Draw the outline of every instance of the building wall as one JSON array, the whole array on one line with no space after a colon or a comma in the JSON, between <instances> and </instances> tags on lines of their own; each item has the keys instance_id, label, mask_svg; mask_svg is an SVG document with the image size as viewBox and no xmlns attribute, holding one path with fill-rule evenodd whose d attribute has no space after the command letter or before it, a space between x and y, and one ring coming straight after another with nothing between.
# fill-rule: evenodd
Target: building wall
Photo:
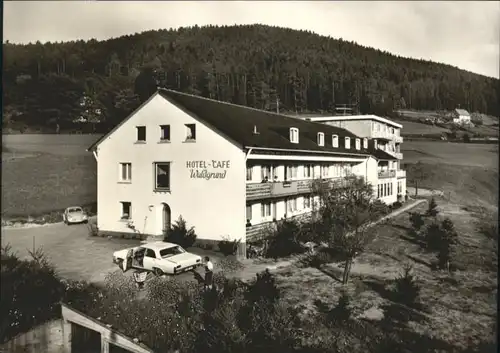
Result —
<instances>
[{"instance_id":1,"label":"building wall","mask_svg":"<svg viewBox=\"0 0 500 353\"><path fill-rule=\"evenodd\" d=\"M181 214L190 226L194 226L199 239L221 240L223 236L228 236L232 239L245 239L245 155L242 150L207 126L201 123L159 95L155 95L152 99L98 146L98 226L101 232L133 232L127 225L128 221L121 221L121 201L132 202L131 217L136 230L143 234L161 235L163 228L162 216L164 203L170 207L172 224ZM154 192L154 162L171 162L170 171L170 192ZM119 166L120 162L132 163L132 183L119 183ZM186 132L185 124L196 124L196 142L185 142ZM170 125L170 143L160 142L160 125ZM146 143L136 143L137 137L136 126L146 126ZM220 178L207 179L195 173L204 171L222 173ZM195 168L192 162L198 161L206 163Z\"/></svg>"},{"instance_id":2,"label":"building wall","mask_svg":"<svg viewBox=\"0 0 500 353\"><path fill-rule=\"evenodd\" d=\"M0 350L12 353L35 353L44 352L63 353L70 352L64 344L63 334L65 329L68 330L68 326L60 319L47 322L36 327L25 333L23 333L17 336L0 346Z\"/></svg>"},{"instance_id":3,"label":"building wall","mask_svg":"<svg viewBox=\"0 0 500 353\"><path fill-rule=\"evenodd\" d=\"M361 137L371 137L371 130L372 124L370 120L354 120L352 121L328 121L324 122L325 124L338 127L343 128L348 130L354 134Z\"/></svg>"}]
</instances>

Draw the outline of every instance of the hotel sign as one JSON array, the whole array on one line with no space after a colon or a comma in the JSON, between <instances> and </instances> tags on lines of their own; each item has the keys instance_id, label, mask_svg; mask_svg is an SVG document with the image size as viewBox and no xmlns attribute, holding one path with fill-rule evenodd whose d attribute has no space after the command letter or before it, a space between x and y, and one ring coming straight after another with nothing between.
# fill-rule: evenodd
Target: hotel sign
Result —
<instances>
[{"instance_id":1,"label":"hotel sign","mask_svg":"<svg viewBox=\"0 0 500 353\"><path fill-rule=\"evenodd\" d=\"M207 160L203 161L186 161L186 167L190 172L190 177L193 179L203 179L207 180L216 179L225 179L227 171L230 167L230 161L226 160Z\"/></svg>"}]
</instances>

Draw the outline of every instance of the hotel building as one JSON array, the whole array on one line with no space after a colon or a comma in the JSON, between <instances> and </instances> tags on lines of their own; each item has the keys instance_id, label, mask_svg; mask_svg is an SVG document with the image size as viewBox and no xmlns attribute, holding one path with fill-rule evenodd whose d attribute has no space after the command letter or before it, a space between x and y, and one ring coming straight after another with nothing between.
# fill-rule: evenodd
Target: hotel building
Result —
<instances>
[{"instance_id":1,"label":"hotel building","mask_svg":"<svg viewBox=\"0 0 500 353\"><path fill-rule=\"evenodd\" d=\"M111 235L137 233L144 237L161 236L180 215L195 229L199 241L216 243L222 239L240 240L239 255L245 256L246 242L251 241L265 225L276 220L303 215L310 212L316 200L311 197L311 183L316 178L338 180L351 173L362 177L374 186L374 194L388 204L394 203L407 187L396 179L403 174L399 169L399 155L388 146L392 140L359 131L338 120L314 122L164 89L160 89L128 117L90 147L97 161L98 209L98 226L101 233ZM372 117L366 120L380 122L382 118ZM401 128L388 121L385 125Z\"/></svg>"}]
</instances>

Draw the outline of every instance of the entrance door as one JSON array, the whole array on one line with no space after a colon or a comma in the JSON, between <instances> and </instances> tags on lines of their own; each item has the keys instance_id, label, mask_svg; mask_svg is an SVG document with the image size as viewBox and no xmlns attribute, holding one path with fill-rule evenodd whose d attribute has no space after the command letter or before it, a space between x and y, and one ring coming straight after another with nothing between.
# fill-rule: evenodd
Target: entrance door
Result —
<instances>
[{"instance_id":1,"label":"entrance door","mask_svg":"<svg viewBox=\"0 0 500 353\"><path fill-rule=\"evenodd\" d=\"M171 228L171 211L169 206L165 203L163 204L162 217L162 225L163 231L164 233Z\"/></svg>"}]
</instances>

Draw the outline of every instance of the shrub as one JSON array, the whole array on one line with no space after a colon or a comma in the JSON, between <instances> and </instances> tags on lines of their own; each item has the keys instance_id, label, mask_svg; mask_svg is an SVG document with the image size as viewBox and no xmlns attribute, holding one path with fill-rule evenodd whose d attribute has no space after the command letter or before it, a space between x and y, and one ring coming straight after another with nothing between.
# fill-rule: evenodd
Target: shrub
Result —
<instances>
[{"instance_id":1,"label":"shrub","mask_svg":"<svg viewBox=\"0 0 500 353\"><path fill-rule=\"evenodd\" d=\"M89 222L89 223L86 224L89 236L94 237L99 235L99 230L97 226L97 224Z\"/></svg>"},{"instance_id":2,"label":"shrub","mask_svg":"<svg viewBox=\"0 0 500 353\"><path fill-rule=\"evenodd\" d=\"M437 208L437 204L434 198L435 197L432 197L429 203L427 213L426 213L428 216L435 217L437 216L439 212Z\"/></svg>"},{"instance_id":3,"label":"shrub","mask_svg":"<svg viewBox=\"0 0 500 353\"><path fill-rule=\"evenodd\" d=\"M470 137L467 133L463 135L463 142L466 143L470 143L471 139L470 141Z\"/></svg>"},{"instance_id":4,"label":"shrub","mask_svg":"<svg viewBox=\"0 0 500 353\"><path fill-rule=\"evenodd\" d=\"M185 221L181 215L178 220L174 222L174 224L171 229L167 231L164 237L164 241L175 243L182 246L182 247L187 248L191 247L195 243L197 236L195 232L194 227L188 228L186 220Z\"/></svg>"},{"instance_id":5,"label":"shrub","mask_svg":"<svg viewBox=\"0 0 500 353\"><path fill-rule=\"evenodd\" d=\"M424 226L425 222L421 214L415 212L411 212L409 217L412 228L416 235L420 231L423 226Z\"/></svg>"},{"instance_id":6,"label":"shrub","mask_svg":"<svg viewBox=\"0 0 500 353\"><path fill-rule=\"evenodd\" d=\"M411 307L417 305L420 292L420 287L416 281L416 277L412 274L413 268L411 265L407 264L404 268L402 273L395 281L394 300L400 303Z\"/></svg>"},{"instance_id":7,"label":"shrub","mask_svg":"<svg viewBox=\"0 0 500 353\"><path fill-rule=\"evenodd\" d=\"M276 258L289 256L293 254L303 253L305 250L299 242L298 238L301 231L300 225L297 221L293 220L285 220L277 224L277 227L273 235L272 233L268 240L268 245L265 252L265 257L277 259Z\"/></svg>"},{"instance_id":8,"label":"shrub","mask_svg":"<svg viewBox=\"0 0 500 353\"><path fill-rule=\"evenodd\" d=\"M392 204L392 209L395 210L396 210L402 207L403 204L399 201L396 202Z\"/></svg>"},{"instance_id":9,"label":"shrub","mask_svg":"<svg viewBox=\"0 0 500 353\"><path fill-rule=\"evenodd\" d=\"M20 260L16 255L12 253L10 247L6 246L1 249L1 264L0 287L2 304L0 308L0 342L5 342L20 333L29 331L33 327L60 316L60 301L81 302L83 298L96 296L97 288L84 282L62 281L57 275L54 268L47 260L43 252L39 249L31 253L32 260Z\"/></svg>"},{"instance_id":10,"label":"shrub","mask_svg":"<svg viewBox=\"0 0 500 353\"><path fill-rule=\"evenodd\" d=\"M226 256L233 255L237 254L238 247L240 243L240 239L236 240L229 240L229 237L223 237L223 240L219 241L218 246L220 252Z\"/></svg>"},{"instance_id":11,"label":"shrub","mask_svg":"<svg viewBox=\"0 0 500 353\"><path fill-rule=\"evenodd\" d=\"M256 275L256 278L248 287L245 294L245 299L251 304L255 303L261 300L265 301L272 304L277 302L280 297L280 291L277 286L275 278L267 268L265 271Z\"/></svg>"},{"instance_id":12,"label":"shrub","mask_svg":"<svg viewBox=\"0 0 500 353\"><path fill-rule=\"evenodd\" d=\"M439 250L440 240L442 236L441 232L442 232L441 228L438 223L434 223L427 226L425 234L425 241L427 249L431 251L435 251Z\"/></svg>"}]
</instances>

